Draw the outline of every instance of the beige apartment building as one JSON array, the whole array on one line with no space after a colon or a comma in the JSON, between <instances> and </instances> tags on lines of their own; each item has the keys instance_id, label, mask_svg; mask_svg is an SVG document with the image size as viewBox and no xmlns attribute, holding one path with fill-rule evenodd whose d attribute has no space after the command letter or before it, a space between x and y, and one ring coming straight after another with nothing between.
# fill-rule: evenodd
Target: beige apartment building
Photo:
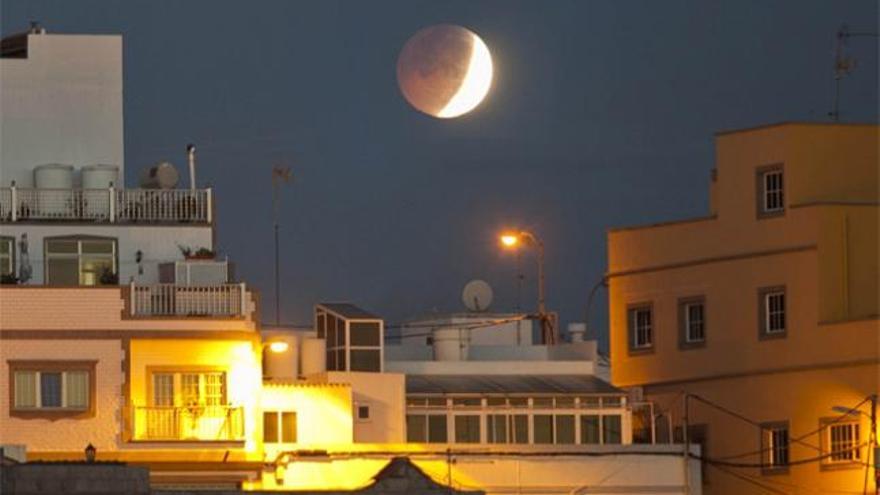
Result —
<instances>
[{"instance_id":1,"label":"beige apartment building","mask_svg":"<svg viewBox=\"0 0 880 495\"><path fill-rule=\"evenodd\" d=\"M689 439L703 445L704 492L710 494L779 493L862 493L864 486L875 489L870 429L871 395L878 393L880 342L878 316L878 125L786 123L720 133L716 137L716 166L711 175L709 216L638 227L612 229L608 235L612 383L619 387L633 387L654 403L657 440L681 436L686 404Z\"/></svg>"}]
</instances>

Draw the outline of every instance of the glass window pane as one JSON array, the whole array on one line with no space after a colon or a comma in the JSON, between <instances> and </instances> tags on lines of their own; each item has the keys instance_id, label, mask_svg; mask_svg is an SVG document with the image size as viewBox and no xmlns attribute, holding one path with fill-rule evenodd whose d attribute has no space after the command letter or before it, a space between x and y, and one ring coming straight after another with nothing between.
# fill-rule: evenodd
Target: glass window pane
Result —
<instances>
[{"instance_id":1,"label":"glass window pane","mask_svg":"<svg viewBox=\"0 0 880 495\"><path fill-rule=\"evenodd\" d=\"M351 345L354 346L372 346L376 347L380 346L380 327L379 323L358 322L353 322L349 324L350 329Z\"/></svg>"},{"instance_id":2,"label":"glass window pane","mask_svg":"<svg viewBox=\"0 0 880 495\"><path fill-rule=\"evenodd\" d=\"M345 320L339 318L336 322L336 337L337 345L342 346L346 344L347 340L345 334Z\"/></svg>"},{"instance_id":3,"label":"glass window pane","mask_svg":"<svg viewBox=\"0 0 880 495\"><path fill-rule=\"evenodd\" d=\"M551 408L553 405L553 401L552 397L537 397L533 399L533 407L538 408Z\"/></svg>"},{"instance_id":4,"label":"glass window pane","mask_svg":"<svg viewBox=\"0 0 880 495\"><path fill-rule=\"evenodd\" d=\"M560 408L570 408L574 407L574 397L555 397L555 407Z\"/></svg>"},{"instance_id":5,"label":"glass window pane","mask_svg":"<svg viewBox=\"0 0 880 495\"><path fill-rule=\"evenodd\" d=\"M171 374L153 374L153 406L174 406L173 374Z\"/></svg>"},{"instance_id":6,"label":"glass window pane","mask_svg":"<svg viewBox=\"0 0 880 495\"><path fill-rule=\"evenodd\" d=\"M278 443L278 412L263 412L263 441L267 443Z\"/></svg>"},{"instance_id":7,"label":"glass window pane","mask_svg":"<svg viewBox=\"0 0 880 495\"><path fill-rule=\"evenodd\" d=\"M89 404L89 374L85 371L72 371L66 373L66 393L67 403L65 407L86 409Z\"/></svg>"},{"instance_id":8,"label":"glass window pane","mask_svg":"<svg viewBox=\"0 0 880 495\"><path fill-rule=\"evenodd\" d=\"M184 406L196 406L200 404L200 383L201 375L193 373L186 373L181 375L181 401Z\"/></svg>"},{"instance_id":9,"label":"glass window pane","mask_svg":"<svg viewBox=\"0 0 880 495\"><path fill-rule=\"evenodd\" d=\"M81 241L82 253L113 254L113 249L114 241L112 240L107 239L103 240L85 240Z\"/></svg>"},{"instance_id":10,"label":"glass window pane","mask_svg":"<svg viewBox=\"0 0 880 495\"><path fill-rule=\"evenodd\" d=\"M607 415L602 416L603 438L605 444L621 444L621 417L618 415Z\"/></svg>"},{"instance_id":11,"label":"glass window pane","mask_svg":"<svg viewBox=\"0 0 880 495\"><path fill-rule=\"evenodd\" d=\"M446 415L435 415L428 415L428 442L433 443L447 443L447 419Z\"/></svg>"},{"instance_id":12,"label":"glass window pane","mask_svg":"<svg viewBox=\"0 0 880 495\"><path fill-rule=\"evenodd\" d=\"M455 415L455 441L458 443L480 443L480 415Z\"/></svg>"},{"instance_id":13,"label":"glass window pane","mask_svg":"<svg viewBox=\"0 0 880 495\"><path fill-rule=\"evenodd\" d=\"M345 348L339 348L336 352L336 370L347 370L346 357Z\"/></svg>"},{"instance_id":14,"label":"glass window pane","mask_svg":"<svg viewBox=\"0 0 880 495\"><path fill-rule=\"evenodd\" d=\"M2 238L0 241L0 255L9 255L12 251L12 245L13 241L9 238Z\"/></svg>"},{"instance_id":15,"label":"glass window pane","mask_svg":"<svg viewBox=\"0 0 880 495\"><path fill-rule=\"evenodd\" d=\"M47 249L49 253L55 253L78 254L78 244L76 240L47 240Z\"/></svg>"},{"instance_id":16,"label":"glass window pane","mask_svg":"<svg viewBox=\"0 0 880 495\"><path fill-rule=\"evenodd\" d=\"M61 391L62 383L62 376L60 372L40 372L40 379L41 407L62 407L62 395Z\"/></svg>"},{"instance_id":17,"label":"glass window pane","mask_svg":"<svg viewBox=\"0 0 880 495\"><path fill-rule=\"evenodd\" d=\"M553 415L534 415L534 444L553 444Z\"/></svg>"},{"instance_id":18,"label":"glass window pane","mask_svg":"<svg viewBox=\"0 0 880 495\"><path fill-rule=\"evenodd\" d=\"M600 397L581 397L579 401L580 407L585 408L600 408Z\"/></svg>"},{"instance_id":19,"label":"glass window pane","mask_svg":"<svg viewBox=\"0 0 880 495\"><path fill-rule=\"evenodd\" d=\"M513 428L512 437L513 443L522 444L529 444L529 437L528 426L529 424L527 415L522 414L512 416L512 430Z\"/></svg>"},{"instance_id":20,"label":"glass window pane","mask_svg":"<svg viewBox=\"0 0 880 495\"><path fill-rule=\"evenodd\" d=\"M508 443L507 427L508 415L486 415L487 433L487 443Z\"/></svg>"},{"instance_id":21,"label":"glass window pane","mask_svg":"<svg viewBox=\"0 0 880 495\"><path fill-rule=\"evenodd\" d=\"M114 274L115 272L113 267L114 263L112 258L101 258L92 256L88 257L83 256L81 260L81 269L79 281L80 285L99 285L103 283L102 278L105 273Z\"/></svg>"},{"instance_id":22,"label":"glass window pane","mask_svg":"<svg viewBox=\"0 0 880 495\"><path fill-rule=\"evenodd\" d=\"M79 275L79 262L78 258L49 258L47 261L47 283L54 285L59 285L72 286L79 285L80 278Z\"/></svg>"},{"instance_id":23,"label":"glass window pane","mask_svg":"<svg viewBox=\"0 0 880 495\"><path fill-rule=\"evenodd\" d=\"M332 350L328 350L326 353L326 365L328 370L337 370L336 355L336 351Z\"/></svg>"},{"instance_id":24,"label":"glass window pane","mask_svg":"<svg viewBox=\"0 0 880 495\"><path fill-rule=\"evenodd\" d=\"M599 415L580 415L581 439L581 444L600 444Z\"/></svg>"},{"instance_id":25,"label":"glass window pane","mask_svg":"<svg viewBox=\"0 0 880 495\"><path fill-rule=\"evenodd\" d=\"M381 370L380 350L365 350L353 349L350 351L351 359L351 371L368 371L377 372Z\"/></svg>"},{"instance_id":26,"label":"glass window pane","mask_svg":"<svg viewBox=\"0 0 880 495\"><path fill-rule=\"evenodd\" d=\"M407 439L408 442L417 443L423 443L427 442L427 419L425 415L406 415Z\"/></svg>"},{"instance_id":27,"label":"glass window pane","mask_svg":"<svg viewBox=\"0 0 880 495\"><path fill-rule=\"evenodd\" d=\"M490 397L488 398L487 399L487 405L490 406L506 406L506 399L502 397Z\"/></svg>"},{"instance_id":28,"label":"glass window pane","mask_svg":"<svg viewBox=\"0 0 880 495\"><path fill-rule=\"evenodd\" d=\"M15 371L15 382L14 407L19 408L33 408L37 406L36 397L36 372L32 371Z\"/></svg>"},{"instance_id":29,"label":"glass window pane","mask_svg":"<svg viewBox=\"0 0 880 495\"><path fill-rule=\"evenodd\" d=\"M571 444L575 443L575 436L574 415L555 415L556 442L558 444Z\"/></svg>"},{"instance_id":30,"label":"glass window pane","mask_svg":"<svg viewBox=\"0 0 880 495\"><path fill-rule=\"evenodd\" d=\"M430 408L431 406L435 407L447 407L447 399L442 397L433 397L427 399L427 404Z\"/></svg>"},{"instance_id":31,"label":"glass window pane","mask_svg":"<svg viewBox=\"0 0 880 495\"><path fill-rule=\"evenodd\" d=\"M281 433L282 431L281 441L285 443L296 443L297 439L297 429L296 412L281 412Z\"/></svg>"},{"instance_id":32,"label":"glass window pane","mask_svg":"<svg viewBox=\"0 0 880 495\"><path fill-rule=\"evenodd\" d=\"M510 407L521 407L523 408L528 407L528 399L524 397L512 397L508 399Z\"/></svg>"},{"instance_id":33,"label":"glass window pane","mask_svg":"<svg viewBox=\"0 0 880 495\"><path fill-rule=\"evenodd\" d=\"M482 403L480 398L464 398L461 397L457 398L453 398L452 403L453 407L479 407Z\"/></svg>"}]
</instances>

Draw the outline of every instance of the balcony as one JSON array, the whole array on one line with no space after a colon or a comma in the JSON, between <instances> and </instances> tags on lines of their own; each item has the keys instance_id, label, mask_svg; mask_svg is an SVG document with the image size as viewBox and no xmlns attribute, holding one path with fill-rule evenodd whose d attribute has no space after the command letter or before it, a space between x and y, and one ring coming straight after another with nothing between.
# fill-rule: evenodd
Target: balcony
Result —
<instances>
[{"instance_id":1,"label":"balcony","mask_svg":"<svg viewBox=\"0 0 880 495\"><path fill-rule=\"evenodd\" d=\"M212 189L206 189L77 189L42 189L11 187L0 188L0 222L69 221L103 223L147 223L151 224L212 223Z\"/></svg>"},{"instance_id":2,"label":"balcony","mask_svg":"<svg viewBox=\"0 0 880 495\"><path fill-rule=\"evenodd\" d=\"M160 318L175 317L203 317L226 318L245 317L247 306L247 291L244 283L195 286L171 284L139 285L132 283L131 288L130 314L134 317L156 317Z\"/></svg>"},{"instance_id":3,"label":"balcony","mask_svg":"<svg viewBox=\"0 0 880 495\"><path fill-rule=\"evenodd\" d=\"M132 440L139 441L244 441L244 410L241 406L216 405L214 406L134 406L132 420Z\"/></svg>"}]
</instances>

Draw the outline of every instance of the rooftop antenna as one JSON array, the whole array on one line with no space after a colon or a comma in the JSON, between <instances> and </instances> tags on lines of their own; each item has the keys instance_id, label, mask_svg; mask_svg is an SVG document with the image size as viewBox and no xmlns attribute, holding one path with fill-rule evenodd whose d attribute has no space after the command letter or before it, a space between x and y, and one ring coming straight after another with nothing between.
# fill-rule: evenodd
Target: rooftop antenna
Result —
<instances>
[{"instance_id":1,"label":"rooftop antenna","mask_svg":"<svg viewBox=\"0 0 880 495\"><path fill-rule=\"evenodd\" d=\"M836 35L834 73L834 92L832 105L832 109L828 114L833 121L838 122L840 118L840 97L841 79L852 72L855 68L857 64L854 58L845 56L844 49L847 40L852 37L878 37L878 33L874 32L852 32L845 23L838 30Z\"/></svg>"},{"instance_id":2,"label":"rooftop antenna","mask_svg":"<svg viewBox=\"0 0 880 495\"><path fill-rule=\"evenodd\" d=\"M290 167L274 166L272 170L273 204L274 249L275 275L274 279L275 285L275 325L280 326L280 270L279 247L279 187L281 183L287 183L293 178Z\"/></svg>"}]
</instances>

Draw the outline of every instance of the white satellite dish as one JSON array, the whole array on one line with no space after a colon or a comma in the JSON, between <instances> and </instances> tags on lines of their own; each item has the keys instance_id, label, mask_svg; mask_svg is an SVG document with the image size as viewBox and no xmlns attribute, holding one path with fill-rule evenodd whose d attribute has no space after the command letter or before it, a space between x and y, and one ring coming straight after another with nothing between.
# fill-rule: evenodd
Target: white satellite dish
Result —
<instances>
[{"instance_id":1,"label":"white satellite dish","mask_svg":"<svg viewBox=\"0 0 880 495\"><path fill-rule=\"evenodd\" d=\"M462 292L462 299L465 306L470 310L476 312L486 311L491 304L493 297L493 291L490 285L486 282L482 280L472 280L466 284Z\"/></svg>"}]
</instances>

